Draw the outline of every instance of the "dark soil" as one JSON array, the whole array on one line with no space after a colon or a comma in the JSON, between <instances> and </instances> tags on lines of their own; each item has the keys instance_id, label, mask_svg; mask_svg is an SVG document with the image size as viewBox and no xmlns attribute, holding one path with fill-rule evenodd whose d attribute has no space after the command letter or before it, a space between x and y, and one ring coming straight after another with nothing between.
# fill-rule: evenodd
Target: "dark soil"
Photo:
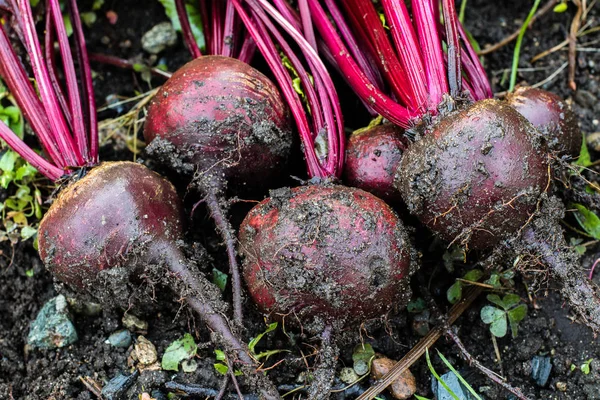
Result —
<instances>
[{"instance_id":1,"label":"dark soil","mask_svg":"<svg viewBox=\"0 0 600 400\"><path fill-rule=\"evenodd\" d=\"M74 345L56 350L27 349L25 345L30 325L45 302L57 294L53 281L29 242L13 247L2 243L0 261L0 399L96 399L80 378L91 378L101 386L119 373L133 373L136 363L130 359L133 348L118 349L104 343L109 335L122 327L123 310L105 310L98 316L74 315L74 322L80 338ZM531 399L600 399L600 346L592 332L574 318L558 294L556 282L540 279L545 273L529 270L516 278L516 290L528 306L528 315L519 326L519 336L514 339L507 337L496 340L501 358L496 356L488 327L481 322L480 308L487 303L482 296L457 322L458 332L466 347L481 363L505 377L508 383L519 388ZM219 390L221 378L215 370L214 348L209 342L210 334L188 309L169 295L160 295L167 301L155 302L156 310L139 316L150 325L143 335L157 347L159 359L172 341L189 331L200 345L197 358L198 368L194 373L143 370L123 399L138 399L140 394L160 390L165 396L169 391L164 384L170 381L188 382ZM156 24L167 19L158 1L106 1L89 36L90 50L150 61L155 61L141 50L140 36ZM588 49L577 55L577 92L568 89L566 68L543 88L556 92L572 104L585 133L597 131L600 89L596 70L600 57L594 48L595 33L580 38L580 46ZM285 335L281 329L262 340L256 350L288 349L290 353L274 354L264 367L275 366L268 374L284 393L302 385L307 369L315 365L314 351L319 345L319 340L298 329L288 328ZM544 80L567 61L567 51L560 50L532 65L528 61L536 54L557 45L566 38L575 7L570 1L568 13L545 15L527 34L522 51L520 80L532 84ZM531 3L520 0L494 1L470 0L466 14L466 26L482 46L498 42L521 25ZM395 359L401 358L420 338L413 328L416 318L403 310L392 310L385 323L368 324L359 334L379 352ZM445 249L426 232L417 231L423 266L413 277L413 293L419 296L427 287L442 310L449 308L444 294L455 279L445 269L440 257ZM149 90L149 85L134 72L94 65L98 105L103 105L112 94L127 97ZM475 389L488 399L512 398L462 360L455 345L442 338L436 346ZM204 210L198 210L187 239L202 243L213 257L215 266L227 271L223 249ZM513 46L509 45L486 57L486 68L497 93L506 90L505 75L511 63ZM552 369L548 383L542 388L530 377L533 356L551 356ZM343 97L349 129L366 125L368 118L363 112L354 112L361 104L345 92ZM431 374L424 359L411 368L416 377L418 394L431 398ZM265 330L264 322L250 301L245 301L247 339ZM172 72L189 59L182 43L160 54ZM600 246L590 245L581 261L581 274L586 274L600 254ZM357 342L342 341L339 367L352 365L352 349ZM237 227L253 202L239 202L232 207L232 220ZM349 390L335 394L335 398L355 398L369 383L365 381ZM600 14L596 5L587 17L591 27L596 26ZM117 13L118 21L112 26L104 15L109 9ZM577 366L590 359L590 374L584 374ZM104 160L124 156L105 148ZM538 289L530 300L523 283ZM436 370L447 371L432 353ZM471 266L456 265L456 277ZM101 113L100 119L117 115L115 110ZM301 390L286 398L307 398ZM291 173L303 177L303 168L299 167ZM152 85L161 85L161 78L154 78ZM82 10L91 7L87 2L82 2ZM181 177L171 177L177 185ZM568 214L567 222L576 224ZM181 194L185 195L185 185L181 186Z\"/></svg>"}]
</instances>

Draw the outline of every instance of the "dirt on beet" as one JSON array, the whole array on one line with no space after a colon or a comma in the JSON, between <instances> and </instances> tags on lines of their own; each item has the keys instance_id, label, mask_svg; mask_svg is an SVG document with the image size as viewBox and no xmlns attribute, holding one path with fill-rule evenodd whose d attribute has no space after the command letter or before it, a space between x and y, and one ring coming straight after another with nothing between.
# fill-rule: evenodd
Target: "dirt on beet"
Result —
<instances>
[{"instance_id":1,"label":"dirt on beet","mask_svg":"<svg viewBox=\"0 0 600 400\"><path fill-rule=\"evenodd\" d=\"M216 369L215 348L210 342L211 334L184 304L168 292L148 290L141 292L154 307L144 310L98 309L70 306L78 339L73 345L53 350L30 349L26 344L31 324L46 302L58 294L56 285L29 241L12 247L4 241L0 247L0 399L96 399L94 384L100 387L119 374L129 375L136 371L130 387L118 399L137 399L145 392L160 400L184 385L193 384L198 398L214 397L224 378ZM492 341L489 329L481 320L480 309L489 304L483 295L457 322L458 333L467 349L484 365L496 372L531 399L600 399L600 345L593 333L578 320L559 294L558 283L549 279L542 265L534 259L517 262L516 290L528 307L527 317L520 323L517 338L505 337ZM567 13L547 13L527 32L522 49L519 80L532 84L547 80L542 87L558 94L572 106L584 132L591 133L598 131L600 105L599 66L600 57L594 46L595 32L580 37L576 77L577 91L570 90L567 83L567 51L563 48L533 64L530 58L565 41L576 7L569 1ZM159 1L144 2L123 0L107 2L97 13L97 21L87 33L89 50L149 62L164 61L171 72L190 60L182 41L155 57L145 53L141 46L141 36L158 23L168 20ZM425 313L409 313L403 308L393 307L384 319L370 322L349 333L339 342L340 356L335 387L339 390L347 385L339 380L340 368L353 366L353 349L361 340L372 345L376 352L398 361L421 338L420 333L440 321ZM275 332L267 334L256 347L256 351L287 350L270 356L264 367L282 393L304 386L316 361L315 352L320 346L320 339L298 328L279 326ZM445 293L459 275L473 268L473 264L465 265L459 257L453 259L454 274L450 274L442 259L446 247L423 228L417 228L412 234L421 253L421 268L412 278L413 297L430 295L444 312L449 308ZM499 41L520 27L528 11L529 3L518 0L497 1L469 0L465 16L466 26L482 47ZM163 82L154 77L151 86L137 73L94 64L97 104L103 105L150 90ZM193 255L196 248L206 248L209 254L200 251L202 273L219 275L217 271L228 272L220 241L205 212L199 207L187 233L187 256ZM166 371L154 364L142 369L137 351L147 346L141 335L154 345L159 362L167 347L186 333L191 333L199 347L194 372ZM461 358L457 348L443 337L435 346L485 399L514 399ZM485 67L497 93L507 90L507 74L512 58L512 43L485 57ZM368 124L368 117L355 97L342 89L342 99L348 128L356 129ZM134 342L126 348L115 347L105 342L111 334L124 328L124 321L130 321L133 313L146 323L131 328ZM264 320L248 298L244 301L246 341L267 329ZM432 374L422 358L411 369L416 379L418 394L432 399ZM232 222L236 228L261 195L232 204ZM580 261L580 272L585 275L600 254L600 246L591 243ZM366 379L349 389L331 394L334 399L354 399L373 382ZM549 378L543 385L532 377L532 367L541 360L551 366ZM131 153L108 146L103 149L104 160L120 158L133 159ZM567 187L564 198L582 202L592 209L600 209L593 200L580 193L575 200ZM161 171L174 182L185 200L185 180L169 171ZM587 29L597 26L600 14L597 4L586 17ZM100 118L115 117L126 110L126 105L101 111ZM295 168L288 175L305 177L302 162L294 162ZM434 366L439 373L449 371L431 351ZM307 393L301 388L285 398L307 398ZM194 200L186 199L186 215L190 215ZM81 3L82 12L91 10L91 0ZM281 184L296 186L297 182L291 177ZM585 173L586 180L598 180L594 174ZM567 223L577 225L567 210ZM504 261L506 268L513 265L514 259ZM410 226L414 219L406 216L405 221ZM600 156L592 150L592 160ZM391 398L387 392L381 398Z\"/></svg>"}]
</instances>

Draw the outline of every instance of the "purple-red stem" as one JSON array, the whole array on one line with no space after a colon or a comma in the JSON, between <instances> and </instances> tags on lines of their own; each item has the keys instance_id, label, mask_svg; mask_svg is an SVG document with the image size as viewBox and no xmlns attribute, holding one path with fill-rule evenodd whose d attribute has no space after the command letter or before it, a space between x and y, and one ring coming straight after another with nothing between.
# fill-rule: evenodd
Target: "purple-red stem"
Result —
<instances>
[{"instance_id":1,"label":"purple-red stem","mask_svg":"<svg viewBox=\"0 0 600 400\"><path fill-rule=\"evenodd\" d=\"M458 19L455 7L454 0L442 0L442 9L444 20L444 25L446 32L446 36L448 60L447 65L448 79L450 90L450 94L453 98L457 98L460 94L462 90L461 87L462 79L461 70L461 57L459 36L458 29Z\"/></svg>"},{"instance_id":2,"label":"purple-red stem","mask_svg":"<svg viewBox=\"0 0 600 400\"><path fill-rule=\"evenodd\" d=\"M185 0L175 0L175 4L185 44L194 59L200 57L202 54L200 49L198 46L192 31L188 17L185 4Z\"/></svg>"},{"instance_id":3,"label":"purple-red stem","mask_svg":"<svg viewBox=\"0 0 600 400\"><path fill-rule=\"evenodd\" d=\"M363 30L370 41L372 48L375 52L374 57L377 61L382 73L386 78L394 95L399 99L402 104L410 110L416 110L418 106L411 86L407 80L406 73L393 48L373 3L369 0L348 0L343 3L347 12L354 20L356 29Z\"/></svg>"},{"instance_id":4,"label":"purple-red stem","mask_svg":"<svg viewBox=\"0 0 600 400\"><path fill-rule=\"evenodd\" d=\"M29 49L30 62L36 79L42 102L44 108L53 134L57 141L61 153L65 158L68 165L73 166L86 165L69 131L64 117L60 110L57 98L53 91L47 69L45 65L36 32L35 28L35 24L31 10L29 0L16 0L21 14L23 24L22 28L25 40Z\"/></svg>"},{"instance_id":5,"label":"purple-red stem","mask_svg":"<svg viewBox=\"0 0 600 400\"><path fill-rule=\"evenodd\" d=\"M222 47L220 55L228 57L233 57L236 44L235 26L234 24L236 19L235 16L235 8L231 2L227 2L225 12L225 18L223 26L223 34Z\"/></svg>"},{"instance_id":6,"label":"purple-red stem","mask_svg":"<svg viewBox=\"0 0 600 400\"><path fill-rule=\"evenodd\" d=\"M429 111L435 112L438 106L442 101L444 93L448 93L448 84L444 60L444 56L440 34L437 28L439 23L436 20L436 14L437 1L431 0L412 0L413 14L422 54L428 88L429 98Z\"/></svg>"},{"instance_id":7,"label":"purple-red stem","mask_svg":"<svg viewBox=\"0 0 600 400\"><path fill-rule=\"evenodd\" d=\"M70 115L75 143L77 150L82 162L86 163L90 163L88 139L86 132L85 123L79 88L72 54L67 33L64 24L59 2L58 0L48 0L49 7L49 11L53 16L55 32L57 36L58 45L62 60L70 110Z\"/></svg>"},{"instance_id":8,"label":"purple-red stem","mask_svg":"<svg viewBox=\"0 0 600 400\"><path fill-rule=\"evenodd\" d=\"M408 10L403 0L382 0L383 9L396 46L396 50L399 56L403 68L406 73L408 82L415 97L415 104L417 109L426 110L428 104L427 86L423 63L421 56L421 51L417 43L416 37Z\"/></svg>"},{"instance_id":9,"label":"purple-red stem","mask_svg":"<svg viewBox=\"0 0 600 400\"><path fill-rule=\"evenodd\" d=\"M392 122L402 127L406 128L410 127L412 122L419 115L410 111L396 102L374 86L352 57L350 52L348 51L318 0L309 0L309 4L315 25L332 54L346 79L361 99L368 103L373 109Z\"/></svg>"},{"instance_id":10,"label":"purple-red stem","mask_svg":"<svg viewBox=\"0 0 600 400\"><path fill-rule=\"evenodd\" d=\"M493 98L493 92L485 71L477 54L477 53L473 47L465 30L459 20L458 27L460 36L469 58L473 64L477 72L478 73L474 73L472 80L476 81L478 83L476 85L481 92L484 96L484 98ZM463 58L467 58L465 55Z\"/></svg>"},{"instance_id":11,"label":"purple-red stem","mask_svg":"<svg viewBox=\"0 0 600 400\"><path fill-rule=\"evenodd\" d=\"M90 53L88 58L92 61L125 69L136 70L136 63L115 56L99 53ZM158 68L149 67L149 71L154 75L168 79L172 76L172 73L164 71Z\"/></svg>"}]
</instances>

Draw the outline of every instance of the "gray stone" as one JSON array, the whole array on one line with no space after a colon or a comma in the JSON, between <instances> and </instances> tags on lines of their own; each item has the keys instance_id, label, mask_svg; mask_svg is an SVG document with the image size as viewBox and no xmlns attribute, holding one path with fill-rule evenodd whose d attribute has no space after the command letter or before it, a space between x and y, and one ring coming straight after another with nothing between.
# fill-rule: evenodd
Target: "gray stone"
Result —
<instances>
[{"instance_id":1,"label":"gray stone","mask_svg":"<svg viewBox=\"0 0 600 400\"><path fill-rule=\"evenodd\" d=\"M143 35L141 41L143 49L149 53L153 54L157 54L170 47L176 44L177 40L177 33L170 22L163 22L156 25Z\"/></svg>"},{"instance_id":2,"label":"gray stone","mask_svg":"<svg viewBox=\"0 0 600 400\"><path fill-rule=\"evenodd\" d=\"M132 337L130 331L126 330L122 330L115 332L109 336L105 342L115 347L122 348L127 348L131 345L132 341Z\"/></svg>"},{"instance_id":3,"label":"gray stone","mask_svg":"<svg viewBox=\"0 0 600 400\"><path fill-rule=\"evenodd\" d=\"M113 378L106 384L102 390L102 394L105 400L124 400L127 391L135 382L139 374L137 370L134 373L128 376L122 375L124 374L119 374Z\"/></svg>"},{"instance_id":4,"label":"gray stone","mask_svg":"<svg viewBox=\"0 0 600 400\"><path fill-rule=\"evenodd\" d=\"M62 294L46 302L31 325L27 341L28 345L34 347L49 349L64 347L72 344L77 341L78 337L74 326L70 319L66 298Z\"/></svg>"},{"instance_id":5,"label":"gray stone","mask_svg":"<svg viewBox=\"0 0 600 400\"><path fill-rule=\"evenodd\" d=\"M538 386L544 387L548 381L552 367L551 358L547 356L533 356L531 363L531 376Z\"/></svg>"},{"instance_id":6,"label":"gray stone","mask_svg":"<svg viewBox=\"0 0 600 400\"><path fill-rule=\"evenodd\" d=\"M441 376L442 381L446 384L453 393L457 396L459 400L475 400L475 397L464 386L459 380L457 376L453 372L449 372ZM437 379L432 375L432 390L438 400L454 400L454 398L442 385L438 383Z\"/></svg>"}]
</instances>

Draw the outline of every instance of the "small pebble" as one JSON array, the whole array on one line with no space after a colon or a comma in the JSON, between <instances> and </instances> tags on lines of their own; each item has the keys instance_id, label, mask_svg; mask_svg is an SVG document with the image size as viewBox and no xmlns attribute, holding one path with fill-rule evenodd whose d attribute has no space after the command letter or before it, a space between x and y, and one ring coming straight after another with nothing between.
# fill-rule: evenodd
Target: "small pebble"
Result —
<instances>
[{"instance_id":1,"label":"small pebble","mask_svg":"<svg viewBox=\"0 0 600 400\"><path fill-rule=\"evenodd\" d=\"M153 364L158 360L157 353L156 349L153 343L152 343L143 336L140 335L137 339L137 342L134 347L134 354L137 361L143 365L149 365Z\"/></svg>"},{"instance_id":2,"label":"small pebble","mask_svg":"<svg viewBox=\"0 0 600 400\"><path fill-rule=\"evenodd\" d=\"M566 392L567 388L567 383L565 382L558 382L556 383L556 387L559 391L563 392Z\"/></svg>"},{"instance_id":3,"label":"small pebble","mask_svg":"<svg viewBox=\"0 0 600 400\"><path fill-rule=\"evenodd\" d=\"M132 342L132 338L131 334L129 330L122 330L115 332L109 336L105 343L109 344L114 347L123 348L128 348Z\"/></svg>"},{"instance_id":4,"label":"small pebble","mask_svg":"<svg viewBox=\"0 0 600 400\"><path fill-rule=\"evenodd\" d=\"M125 313L122 319L123 326L131 331L146 331L148 328L148 323L140 319L133 314Z\"/></svg>"},{"instance_id":5,"label":"small pebble","mask_svg":"<svg viewBox=\"0 0 600 400\"><path fill-rule=\"evenodd\" d=\"M44 305L31 325L30 331L27 340L29 346L48 349L59 348L70 345L77 341L78 336L74 326L70 319L67 303L65 296L60 295L48 301L45 305Z\"/></svg>"},{"instance_id":6,"label":"small pebble","mask_svg":"<svg viewBox=\"0 0 600 400\"><path fill-rule=\"evenodd\" d=\"M106 384L102 390L102 395L105 400L121 400L125 395L127 390L133 385L137 378L139 374L136 370L134 373L128 376L122 375L124 374L119 374L113 378Z\"/></svg>"},{"instance_id":7,"label":"small pebble","mask_svg":"<svg viewBox=\"0 0 600 400\"><path fill-rule=\"evenodd\" d=\"M157 54L170 47L176 44L177 40L177 33L170 22L163 22L156 25L143 35L141 41L143 49L147 52L153 54Z\"/></svg>"},{"instance_id":8,"label":"small pebble","mask_svg":"<svg viewBox=\"0 0 600 400\"><path fill-rule=\"evenodd\" d=\"M348 367L341 369L340 376L340 380L346 384L351 384L355 382L359 379L359 375L355 372L353 368L346 368Z\"/></svg>"},{"instance_id":9,"label":"small pebble","mask_svg":"<svg viewBox=\"0 0 600 400\"><path fill-rule=\"evenodd\" d=\"M549 379L550 373L552 369L551 358L547 356L534 356L531 362L531 377L540 387L544 387Z\"/></svg>"},{"instance_id":10,"label":"small pebble","mask_svg":"<svg viewBox=\"0 0 600 400\"><path fill-rule=\"evenodd\" d=\"M586 141L589 147L595 151L600 153L600 132L594 132L596 133L591 133L586 136Z\"/></svg>"},{"instance_id":11,"label":"small pebble","mask_svg":"<svg viewBox=\"0 0 600 400\"><path fill-rule=\"evenodd\" d=\"M387 388L393 398L402 400L411 398L416 391L416 380L413 374L408 369ZM380 357L372 360L371 373L372 379L381 379L396 363L395 361L385 357Z\"/></svg>"}]
</instances>

